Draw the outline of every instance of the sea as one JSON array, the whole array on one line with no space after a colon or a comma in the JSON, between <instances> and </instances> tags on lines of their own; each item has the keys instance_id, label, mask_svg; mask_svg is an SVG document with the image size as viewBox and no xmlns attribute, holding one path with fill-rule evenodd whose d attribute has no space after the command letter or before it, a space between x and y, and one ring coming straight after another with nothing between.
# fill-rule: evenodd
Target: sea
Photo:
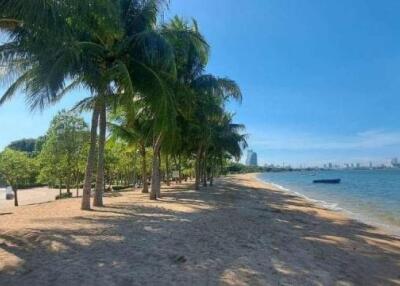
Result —
<instances>
[{"instance_id":1,"label":"sea","mask_svg":"<svg viewBox=\"0 0 400 286\"><path fill-rule=\"evenodd\" d=\"M327 208L337 211L342 211L351 217L366 223L381 227L393 234L399 236L400 234L400 168L392 169L352 170L330 170L316 171L271 172L258 174L258 179L272 184L284 191L303 197ZM341 179L341 184L314 184L313 181L319 179Z\"/></svg>"}]
</instances>

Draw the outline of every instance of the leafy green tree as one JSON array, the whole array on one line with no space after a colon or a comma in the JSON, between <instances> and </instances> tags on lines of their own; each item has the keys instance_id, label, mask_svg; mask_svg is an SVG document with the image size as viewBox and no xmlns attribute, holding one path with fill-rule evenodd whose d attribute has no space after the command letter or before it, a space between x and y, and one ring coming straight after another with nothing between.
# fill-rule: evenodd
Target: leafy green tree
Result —
<instances>
[{"instance_id":1,"label":"leafy green tree","mask_svg":"<svg viewBox=\"0 0 400 286\"><path fill-rule=\"evenodd\" d=\"M14 193L14 205L18 207L18 188L31 184L33 175L36 171L37 167L34 159L28 157L25 153L7 148L2 152L0 154L0 175L7 184L10 185Z\"/></svg>"},{"instance_id":2,"label":"leafy green tree","mask_svg":"<svg viewBox=\"0 0 400 286\"><path fill-rule=\"evenodd\" d=\"M137 160L139 153L135 146L118 139L117 140L111 139L107 141L105 151L105 168L106 180L109 185L120 185L127 186L135 183L139 172L139 160Z\"/></svg>"},{"instance_id":3,"label":"leafy green tree","mask_svg":"<svg viewBox=\"0 0 400 286\"><path fill-rule=\"evenodd\" d=\"M82 177L83 167L85 160L85 156L87 156L89 137L88 127L82 118L71 112L61 111L53 118L46 136L46 140L40 153L39 158L41 168L39 177L41 181L50 183L52 185L58 184L60 187L65 184L68 194L73 185L78 186Z\"/></svg>"}]
</instances>

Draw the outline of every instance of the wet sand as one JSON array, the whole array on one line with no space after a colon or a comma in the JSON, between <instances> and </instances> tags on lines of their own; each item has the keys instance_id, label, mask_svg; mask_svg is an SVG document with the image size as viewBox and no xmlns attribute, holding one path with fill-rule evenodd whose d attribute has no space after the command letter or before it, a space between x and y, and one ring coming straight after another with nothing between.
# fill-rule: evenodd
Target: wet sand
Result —
<instances>
[{"instance_id":1,"label":"wet sand","mask_svg":"<svg viewBox=\"0 0 400 286\"><path fill-rule=\"evenodd\" d=\"M148 200L148 196L138 191L119 193L105 198L106 207L87 212L79 210L79 199L70 199L43 204L0 209L0 285L223 285L400 285L400 240L366 224L350 219L341 213L322 208L303 199L281 191L269 185L256 180L253 175L239 175L220 179L214 187L195 191L190 183L163 189L163 198L156 202Z\"/></svg>"}]
</instances>

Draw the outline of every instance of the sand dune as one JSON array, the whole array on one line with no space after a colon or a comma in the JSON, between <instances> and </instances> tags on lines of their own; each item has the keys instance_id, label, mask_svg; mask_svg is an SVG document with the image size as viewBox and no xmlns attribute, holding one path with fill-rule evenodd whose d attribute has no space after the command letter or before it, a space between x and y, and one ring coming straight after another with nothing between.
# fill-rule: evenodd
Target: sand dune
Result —
<instances>
[{"instance_id":1,"label":"sand dune","mask_svg":"<svg viewBox=\"0 0 400 286\"><path fill-rule=\"evenodd\" d=\"M80 211L78 199L72 199L42 204L0 210L0 285L214 285L400 285L400 240L372 227L350 219L339 213L318 207L309 202L257 181L249 174L220 179L215 187L194 191L189 183L168 189L164 188L162 201L152 202L139 192L118 193L105 199L107 207L88 212Z\"/></svg>"}]
</instances>

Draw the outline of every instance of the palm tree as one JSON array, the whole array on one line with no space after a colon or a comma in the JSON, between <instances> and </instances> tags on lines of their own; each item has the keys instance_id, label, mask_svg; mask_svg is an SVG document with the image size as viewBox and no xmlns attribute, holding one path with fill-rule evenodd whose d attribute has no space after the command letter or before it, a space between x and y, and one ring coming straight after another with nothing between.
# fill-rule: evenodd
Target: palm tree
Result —
<instances>
[{"instance_id":1,"label":"palm tree","mask_svg":"<svg viewBox=\"0 0 400 286\"><path fill-rule=\"evenodd\" d=\"M146 122L147 136L140 134L142 154L145 158L145 147L150 140L153 150L151 200L160 197L160 150L169 155L181 152L196 160L196 185L198 189L201 175L206 178L207 162L224 153L231 153L217 145L215 132L220 128L217 122L223 118L225 102L231 98L241 99L241 92L236 83L228 79L205 75L204 70L208 60L209 47L201 34L195 21L188 23L177 17L164 25L158 25L157 16L165 1L157 0L80 0L48 1L2 0L0 4L0 30L8 35L8 41L0 46L0 66L6 66L6 73L1 76L9 82L8 88L0 100L0 104L13 97L21 88L31 109L42 109L55 102L76 88L82 86L91 92L91 98L83 99L77 106L92 109L90 145L85 175L82 209L90 209L91 184L96 162L98 161L94 206L103 206L102 196L104 181L104 148L106 137L107 112L121 105L127 110L137 104L134 117L128 116L124 126L133 134L138 131L135 120ZM97 138L97 128L101 129ZM96 148L99 156L96 161Z\"/></svg>"},{"instance_id":2,"label":"palm tree","mask_svg":"<svg viewBox=\"0 0 400 286\"><path fill-rule=\"evenodd\" d=\"M142 1L138 0L100 1L36 1L29 1L29 6L22 0L5 0L0 3L1 17L1 29L10 35L10 41L0 47L1 60L15 76L7 91L0 100L0 104L13 96L18 89L22 88L32 109L41 108L58 100L73 88L82 85L92 92L93 106L90 147L86 171L82 204L82 209L90 209L90 193L94 166L98 124L100 118L100 133L98 153L98 172L97 170L95 205L102 206L102 191L104 179L104 152L106 112L108 97L122 96L127 97L133 96L137 87L149 84L149 80L159 80L156 71L163 71L166 75L174 72L173 54L168 43L156 27L157 14L162 3L155 0ZM40 17L34 12L46 10ZM133 69L135 73L128 72ZM145 79L146 83L140 83Z\"/></svg>"},{"instance_id":3,"label":"palm tree","mask_svg":"<svg viewBox=\"0 0 400 286\"><path fill-rule=\"evenodd\" d=\"M242 96L240 89L234 81L224 78L220 78L210 75L205 75L201 74L194 78L190 85L190 87L195 97L195 101L194 108L190 123L188 130L189 135L192 140L191 148L195 158L195 175L196 179L195 184L195 188L199 190L201 177L203 180L203 184L206 185L206 172L205 174L207 153L212 135L213 127L213 122L216 118L220 118L224 113L224 108L226 101L232 98L240 101Z\"/></svg>"},{"instance_id":4,"label":"palm tree","mask_svg":"<svg viewBox=\"0 0 400 286\"><path fill-rule=\"evenodd\" d=\"M232 122L233 115L225 112L218 117L216 117L212 124L213 124L209 143L209 147L207 151L207 168L209 171L210 185L212 185L214 176L218 166L221 168L226 157L233 157L238 161L242 154L243 149L247 148L246 134L242 134L245 128L243 124L236 124Z\"/></svg>"},{"instance_id":5,"label":"palm tree","mask_svg":"<svg viewBox=\"0 0 400 286\"><path fill-rule=\"evenodd\" d=\"M149 144L149 140L152 136L152 121L146 108L140 100L136 99L134 105L131 100L123 102L119 109L113 112L111 120L108 124L110 128L112 136L122 139L130 145L137 145L141 158L141 174L143 186L142 193L149 193L148 186L146 148Z\"/></svg>"}]
</instances>

